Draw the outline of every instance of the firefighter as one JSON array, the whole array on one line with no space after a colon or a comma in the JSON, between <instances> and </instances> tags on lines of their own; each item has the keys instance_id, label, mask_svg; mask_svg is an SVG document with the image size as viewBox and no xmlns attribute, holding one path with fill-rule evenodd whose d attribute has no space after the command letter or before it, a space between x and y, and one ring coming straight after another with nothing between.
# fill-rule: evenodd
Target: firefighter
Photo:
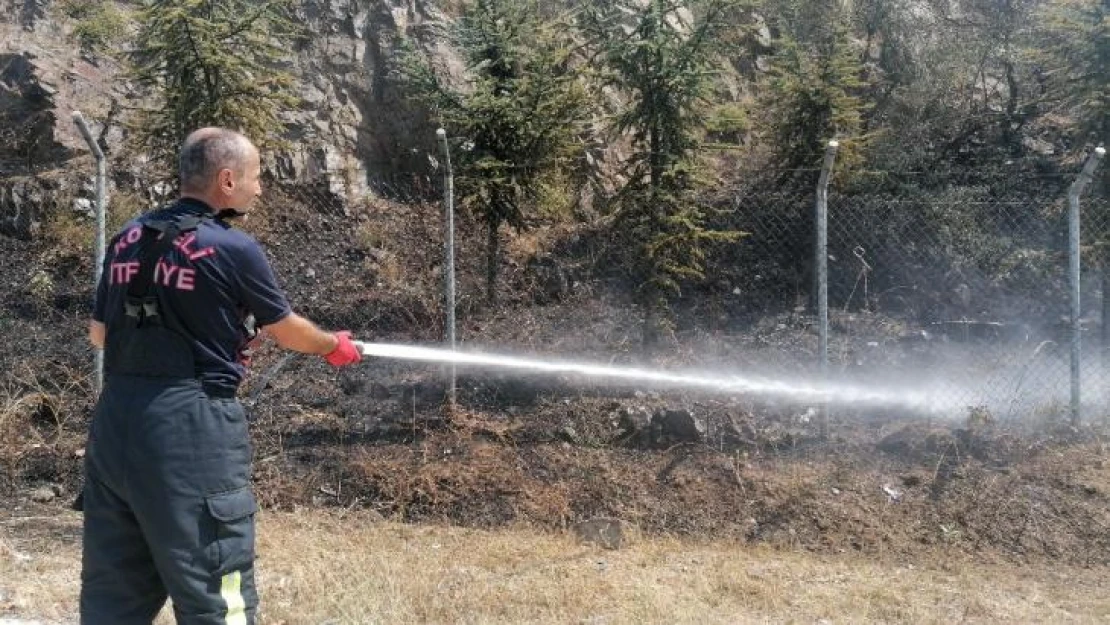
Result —
<instances>
[{"instance_id":1,"label":"firefighter","mask_svg":"<svg viewBox=\"0 0 1110 625\"><path fill-rule=\"evenodd\" d=\"M348 332L325 332L292 311L258 242L227 222L246 213L261 192L259 151L244 135L222 128L205 128L189 134L179 154L180 198L170 205L133 220L109 243L89 329L90 343L105 350L105 384L90 425L85 465L86 481L82 495L84 515L80 608L82 625L150 624L170 596L178 624L253 624L258 601L254 580L255 498L250 486L251 451L244 409L235 398L252 338L250 326L259 326L283 348L322 356L335 367L357 363L361 357Z\"/></svg>"}]
</instances>

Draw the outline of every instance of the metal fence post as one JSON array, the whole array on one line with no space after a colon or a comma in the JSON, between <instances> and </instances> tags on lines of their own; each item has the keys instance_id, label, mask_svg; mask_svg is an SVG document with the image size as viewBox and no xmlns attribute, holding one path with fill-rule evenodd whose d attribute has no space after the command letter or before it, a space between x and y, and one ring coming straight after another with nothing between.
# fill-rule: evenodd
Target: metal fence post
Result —
<instances>
[{"instance_id":1,"label":"metal fence post","mask_svg":"<svg viewBox=\"0 0 1110 625\"><path fill-rule=\"evenodd\" d=\"M827 385L828 381L828 248L827 244L828 224L828 185L839 144L837 140L830 140L827 145L816 192L816 230L815 269L817 284L817 304L819 343L818 354L820 369L821 385ZM825 439L828 435L828 404L824 401L820 408L820 436Z\"/></svg>"},{"instance_id":2,"label":"metal fence post","mask_svg":"<svg viewBox=\"0 0 1110 625\"><path fill-rule=\"evenodd\" d=\"M96 228L96 239L93 263L94 271L93 292L95 293L101 279L102 267L105 251L105 230L106 226L105 205L105 195L106 175L105 156L92 135L80 111L73 111L72 118L77 127L96 159L95 202ZM103 386L104 364L104 355L102 349L95 349L95 358L94 394L98 396Z\"/></svg>"},{"instance_id":3,"label":"metal fence post","mask_svg":"<svg viewBox=\"0 0 1110 625\"><path fill-rule=\"evenodd\" d=\"M1081 296L1080 229L1081 223L1079 198L1085 188L1090 182L1100 159L1105 155L1105 149L1099 146L1088 158L1080 174L1070 187L1068 193L1069 263L1071 341L1070 377L1071 387L1070 418L1073 425L1078 426L1081 422L1080 406L1081 400L1080 371L1081 347L1080 321L1081 309Z\"/></svg>"},{"instance_id":4,"label":"metal fence post","mask_svg":"<svg viewBox=\"0 0 1110 625\"><path fill-rule=\"evenodd\" d=\"M444 160L444 202L445 224L445 256L444 277L446 324L446 339L450 350L454 351L456 347L455 324L455 271L453 174L447 137L445 129L439 128L436 132ZM455 408L457 398L456 383L457 374L455 362L449 364L448 397L449 408Z\"/></svg>"}]
</instances>

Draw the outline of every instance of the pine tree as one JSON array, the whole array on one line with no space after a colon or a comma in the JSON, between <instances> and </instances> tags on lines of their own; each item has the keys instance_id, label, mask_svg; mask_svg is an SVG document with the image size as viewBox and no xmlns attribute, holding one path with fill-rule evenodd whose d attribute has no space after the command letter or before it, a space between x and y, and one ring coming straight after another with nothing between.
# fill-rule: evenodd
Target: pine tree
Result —
<instances>
[{"instance_id":1,"label":"pine tree","mask_svg":"<svg viewBox=\"0 0 1110 625\"><path fill-rule=\"evenodd\" d=\"M72 36L85 54L98 55L111 52L126 35L129 15L125 9L121 9L115 2L108 0L61 0L53 6L62 16L74 21Z\"/></svg>"},{"instance_id":2,"label":"pine tree","mask_svg":"<svg viewBox=\"0 0 1110 625\"><path fill-rule=\"evenodd\" d=\"M834 138L845 140L838 158L838 170L849 169L860 161L861 136L863 116L866 106L859 94L865 85L860 57L851 44L848 27L838 19L834 19L817 34L811 33L809 41L802 41L785 31L776 43L779 49L773 61L769 108L775 112L775 143L781 166L787 169L814 167L820 161L825 143Z\"/></svg>"},{"instance_id":3,"label":"pine tree","mask_svg":"<svg viewBox=\"0 0 1110 625\"><path fill-rule=\"evenodd\" d=\"M461 205L477 212L487 228L486 296L490 305L496 302L500 244L499 230L504 223L518 230L527 226L529 209L536 206L546 180L561 170L573 168L582 154L579 138L589 115L587 94L582 85L581 71L572 58L574 47L568 23L557 16L545 19L535 1L477 0L463 14L454 41L467 60L467 86L452 87L439 80L426 64L413 57L411 48L400 72L409 84L413 97L430 101L438 118L452 136L460 138L462 150L456 150L458 168L457 181Z\"/></svg>"},{"instance_id":4,"label":"pine tree","mask_svg":"<svg viewBox=\"0 0 1110 625\"><path fill-rule=\"evenodd\" d=\"M1047 99L1069 109L1079 120L1078 130L1081 138L1080 144L1104 144L1110 137L1110 0L1058 0L1044 9L1043 30L1039 33L1042 44L1036 58L1042 64L1048 90Z\"/></svg>"},{"instance_id":5,"label":"pine tree","mask_svg":"<svg viewBox=\"0 0 1110 625\"><path fill-rule=\"evenodd\" d=\"M629 135L634 149L629 159L629 181L616 198L617 215L613 226L633 245L633 275L639 285L638 300L644 314L643 342L651 345L669 326L668 306L684 281L702 279L708 244L735 240L740 234L710 229L707 212L695 199L702 173L697 153L704 124L703 112L715 70L718 36L733 2L720 0L686 3L669 0L619 0L609 3L592 3L583 10L582 21L611 71L609 83L630 99L615 119L615 130Z\"/></svg>"},{"instance_id":6,"label":"pine tree","mask_svg":"<svg viewBox=\"0 0 1110 625\"><path fill-rule=\"evenodd\" d=\"M295 105L290 74L280 69L280 62L298 32L291 18L292 0L149 0L137 14L138 31L130 60L130 75L145 96L153 97L154 106L142 110L131 130L136 144L173 171L176 150L186 135L198 127L216 125L237 129L261 146L276 144L284 131L278 113Z\"/></svg>"}]
</instances>

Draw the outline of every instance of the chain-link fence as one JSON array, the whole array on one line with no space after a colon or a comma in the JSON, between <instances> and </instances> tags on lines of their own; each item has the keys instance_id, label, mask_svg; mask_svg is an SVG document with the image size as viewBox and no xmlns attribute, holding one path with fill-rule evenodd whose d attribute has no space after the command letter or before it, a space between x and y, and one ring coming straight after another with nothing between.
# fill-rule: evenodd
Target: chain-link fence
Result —
<instances>
[{"instance_id":1,"label":"chain-link fence","mask_svg":"<svg viewBox=\"0 0 1110 625\"><path fill-rule=\"evenodd\" d=\"M933 172L857 172L834 178L827 204L828 375L830 384L918 393L936 410L949 414L972 411L994 419L1067 414L1072 408L1072 379L1081 383L1080 411L1087 416L1105 414L1110 367L1105 364L1110 335L1102 321L1110 303L1102 301L1106 272L1107 201L1097 193L1081 196L1081 296L1077 312L1082 350L1075 377L1071 365L1073 326L1070 307L1068 192L1081 173L1038 173L1034 164L1013 163L1013 171L941 175ZM749 186L732 192L730 226L748 234L727 259L743 272L736 294L755 304L737 304L732 312L750 334L761 336L744 356L753 366L791 376L819 375L821 354L818 292L822 276L815 255L818 231L815 205L818 171L764 172Z\"/></svg>"},{"instance_id":2,"label":"chain-link fence","mask_svg":"<svg viewBox=\"0 0 1110 625\"><path fill-rule=\"evenodd\" d=\"M1043 173L1032 163L1016 162L1011 171L940 174L933 172L859 172L833 176L827 203L827 273L821 273L815 260L818 170L765 172L715 194L714 205L727 208L716 225L746 233L740 242L720 251L715 261L728 291L714 305L726 338L715 338L700 362L717 361L770 378L819 377L822 359L819 278L827 278L827 374L832 384L911 390L926 395L933 406L950 413L982 410L996 418L1067 413L1074 379L1080 383L1083 415L1096 416L1106 409L1105 385L1110 378L1110 328L1102 322L1110 305L1102 295L1110 280L1108 238L1110 205L1097 189L1080 197L1082 290L1077 314L1082 343L1078 368L1072 367L1072 327L1069 284L1068 192L1080 173ZM367 299L360 300L367 317L337 320L374 329L422 328L415 341L437 342L449 333L441 271L409 275L398 256L419 267L445 267L444 165L434 162L427 173L347 184L342 181L272 188L263 203L301 206L321 221L304 233L304 245L327 249L330 218L351 219L356 245L345 253L364 256ZM67 210L92 206L94 162L87 158L65 172L31 171L24 163L6 163L0 193L5 227L12 233L31 226L35 216L23 209L46 205L27 193L49 194ZM315 267L283 266L282 254L274 254L280 273L295 284L342 280L325 263ZM480 271L470 271L454 308L462 316L481 299ZM482 265L482 236L473 232L461 241L460 262ZM391 249L375 232L403 232L402 241L425 241L422 251ZM400 216L376 199L422 206ZM262 211L262 219L281 219L282 211ZM137 207L109 211L134 215ZM475 229L473 218L459 227Z\"/></svg>"},{"instance_id":3,"label":"chain-link fence","mask_svg":"<svg viewBox=\"0 0 1110 625\"><path fill-rule=\"evenodd\" d=\"M1067 404L1069 343L1066 217L1062 193L1056 197L1010 195L1005 180L992 180L970 187L935 187L924 191L855 197L834 195L830 203L830 307L837 312L833 333L840 348L837 359L840 371L850 378L911 382L926 390L939 405L985 407L994 415L1015 415ZM1060 188L1060 179L1045 179L1045 185Z\"/></svg>"}]
</instances>

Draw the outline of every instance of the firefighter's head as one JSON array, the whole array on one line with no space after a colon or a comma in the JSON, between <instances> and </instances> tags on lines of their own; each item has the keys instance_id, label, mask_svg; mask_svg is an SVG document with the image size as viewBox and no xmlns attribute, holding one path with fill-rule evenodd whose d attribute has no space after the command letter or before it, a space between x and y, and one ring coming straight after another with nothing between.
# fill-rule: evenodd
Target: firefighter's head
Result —
<instances>
[{"instance_id":1,"label":"firefighter's head","mask_svg":"<svg viewBox=\"0 0 1110 625\"><path fill-rule=\"evenodd\" d=\"M194 131L185 140L179 156L181 195L202 200L217 210L230 209L246 212L261 193L261 168L259 151L246 137L237 132L223 128L209 127Z\"/></svg>"}]
</instances>

